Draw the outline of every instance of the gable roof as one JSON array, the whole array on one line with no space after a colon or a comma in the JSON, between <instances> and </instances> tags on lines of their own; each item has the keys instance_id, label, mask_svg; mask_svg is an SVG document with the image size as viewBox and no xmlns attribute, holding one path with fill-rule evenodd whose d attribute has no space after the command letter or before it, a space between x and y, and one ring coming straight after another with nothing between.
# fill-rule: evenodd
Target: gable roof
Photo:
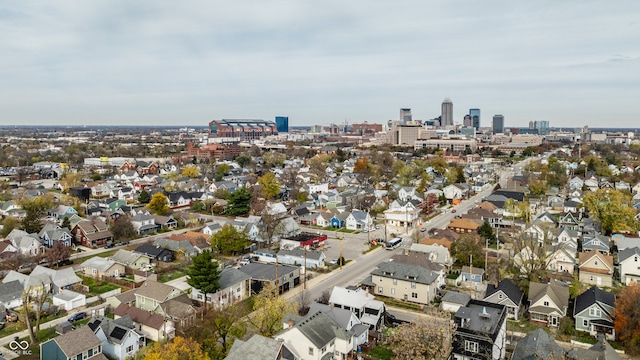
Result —
<instances>
[{"instance_id":1,"label":"gable roof","mask_svg":"<svg viewBox=\"0 0 640 360\"><path fill-rule=\"evenodd\" d=\"M489 283L486 290L485 299L497 292L501 291L511 300L516 304L520 304L524 295L524 293L509 279L504 279L499 282L497 288L493 283Z\"/></svg>"},{"instance_id":2,"label":"gable roof","mask_svg":"<svg viewBox=\"0 0 640 360\"><path fill-rule=\"evenodd\" d=\"M582 270L586 270L592 272L596 272L609 273L609 271L590 267L588 268L583 266L585 263L594 257L596 257L602 261L612 272L614 268L613 265L613 256L608 255L604 255L596 250L590 250L585 252L581 252L579 255L579 266Z\"/></svg>"},{"instance_id":3,"label":"gable roof","mask_svg":"<svg viewBox=\"0 0 640 360\"><path fill-rule=\"evenodd\" d=\"M102 258L97 256L89 259L82 263L83 267L92 269L96 269L103 272L108 270L116 263L114 260Z\"/></svg>"},{"instance_id":4,"label":"gable roof","mask_svg":"<svg viewBox=\"0 0 640 360\"><path fill-rule=\"evenodd\" d=\"M173 291L179 291L178 289L172 286L166 284L151 280L147 280L137 290L136 294L144 297L156 300L161 303L165 301Z\"/></svg>"},{"instance_id":5,"label":"gable roof","mask_svg":"<svg viewBox=\"0 0 640 360\"><path fill-rule=\"evenodd\" d=\"M4 283L0 283L0 304L4 303L8 303L21 297L24 290L23 286L19 280L14 280Z\"/></svg>"},{"instance_id":6,"label":"gable roof","mask_svg":"<svg viewBox=\"0 0 640 360\"><path fill-rule=\"evenodd\" d=\"M250 278L247 274L237 269L233 268L226 268L221 271L219 282L220 289L226 289Z\"/></svg>"},{"instance_id":7,"label":"gable roof","mask_svg":"<svg viewBox=\"0 0 640 360\"><path fill-rule=\"evenodd\" d=\"M619 263L621 263L625 261L635 255L640 256L640 248L636 247L632 247L634 248L627 248L623 250L618 252L618 259Z\"/></svg>"},{"instance_id":8,"label":"gable roof","mask_svg":"<svg viewBox=\"0 0 640 360\"><path fill-rule=\"evenodd\" d=\"M530 282L529 289L529 298L532 305L546 295L553 301L555 305L561 309L568 306L569 296L569 289L568 287L555 284L551 283L545 284L533 282Z\"/></svg>"},{"instance_id":9,"label":"gable roof","mask_svg":"<svg viewBox=\"0 0 640 360\"><path fill-rule=\"evenodd\" d=\"M154 313L122 303L114 310L114 315L121 316L127 315L136 323L143 325L148 326L154 329L162 329L164 322L162 315Z\"/></svg>"},{"instance_id":10,"label":"gable roof","mask_svg":"<svg viewBox=\"0 0 640 360\"><path fill-rule=\"evenodd\" d=\"M447 291L445 295L442 298L442 302L447 302L464 306L468 305L469 302L471 298L469 294L462 293L455 291Z\"/></svg>"},{"instance_id":11,"label":"gable roof","mask_svg":"<svg viewBox=\"0 0 640 360\"><path fill-rule=\"evenodd\" d=\"M331 317L327 316L324 312L320 311L305 317L293 326L297 329L317 348L321 348L327 345L331 341L336 338L344 339L348 339L353 335L353 331L348 331L340 328Z\"/></svg>"},{"instance_id":12,"label":"gable roof","mask_svg":"<svg viewBox=\"0 0 640 360\"><path fill-rule=\"evenodd\" d=\"M88 349L94 348L103 344L100 340L88 326L82 326L82 327L57 337L53 339L57 344L61 351L69 358L74 357Z\"/></svg>"},{"instance_id":13,"label":"gable roof","mask_svg":"<svg viewBox=\"0 0 640 360\"><path fill-rule=\"evenodd\" d=\"M513 360L530 360L563 358L564 351L547 332L540 328L539 328L529 333L523 338L518 341L511 358Z\"/></svg>"},{"instance_id":14,"label":"gable roof","mask_svg":"<svg viewBox=\"0 0 640 360\"><path fill-rule=\"evenodd\" d=\"M615 307L615 294L602 290L596 286L593 286L578 296L575 301L574 312L574 316L578 314L586 309L592 305L597 303L601 303L607 305L611 307Z\"/></svg>"},{"instance_id":15,"label":"gable roof","mask_svg":"<svg viewBox=\"0 0 640 360\"><path fill-rule=\"evenodd\" d=\"M59 269L52 269L39 265L34 268L35 269L31 272L31 276L46 274L56 286L60 288L82 282L82 279L76 275L72 267L70 267Z\"/></svg>"},{"instance_id":16,"label":"gable roof","mask_svg":"<svg viewBox=\"0 0 640 360\"><path fill-rule=\"evenodd\" d=\"M371 274L384 277L406 281L410 281L430 285L439 277L439 273L426 269L416 265L405 264L394 262L385 262L378 265L377 269L373 270Z\"/></svg>"},{"instance_id":17,"label":"gable roof","mask_svg":"<svg viewBox=\"0 0 640 360\"><path fill-rule=\"evenodd\" d=\"M252 337L245 341L239 339L234 342L225 360L236 360L259 359L278 359L281 354L283 359L293 359L293 356L285 355L281 353L281 349L285 345L276 339L265 337L255 333Z\"/></svg>"}]
</instances>

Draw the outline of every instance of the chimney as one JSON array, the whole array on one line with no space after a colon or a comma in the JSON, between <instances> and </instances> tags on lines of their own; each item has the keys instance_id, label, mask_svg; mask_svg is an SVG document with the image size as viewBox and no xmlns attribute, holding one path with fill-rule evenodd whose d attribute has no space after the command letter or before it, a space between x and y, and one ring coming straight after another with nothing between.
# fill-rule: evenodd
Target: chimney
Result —
<instances>
[{"instance_id":1,"label":"chimney","mask_svg":"<svg viewBox=\"0 0 640 360\"><path fill-rule=\"evenodd\" d=\"M293 319L289 319L288 322L288 327L291 328L295 325L295 321Z\"/></svg>"}]
</instances>

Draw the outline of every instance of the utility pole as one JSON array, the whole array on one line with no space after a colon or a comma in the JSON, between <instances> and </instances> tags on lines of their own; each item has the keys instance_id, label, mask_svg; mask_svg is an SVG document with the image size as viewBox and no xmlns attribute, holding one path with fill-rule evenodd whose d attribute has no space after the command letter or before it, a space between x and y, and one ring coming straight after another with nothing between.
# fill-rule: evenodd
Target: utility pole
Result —
<instances>
[{"instance_id":1,"label":"utility pole","mask_svg":"<svg viewBox=\"0 0 640 360\"><path fill-rule=\"evenodd\" d=\"M303 289L307 290L307 283L306 285L307 276L306 271L307 273L307 249L305 245L304 250L304 280Z\"/></svg>"},{"instance_id":2,"label":"utility pole","mask_svg":"<svg viewBox=\"0 0 640 360\"><path fill-rule=\"evenodd\" d=\"M280 296L279 295L279 286L278 269L278 264L277 253L276 255L275 272L275 277L276 293L276 297Z\"/></svg>"},{"instance_id":3,"label":"utility pole","mask_svg":"<svg viewBox=\"0 0 640 360\"><path fill-rule=\"evenodd\" d=\"M343 262L343 240L344 236L341 232L340 245L340 259L339 257L340 270L342 270Z\"/></svg>"}]
</instances>

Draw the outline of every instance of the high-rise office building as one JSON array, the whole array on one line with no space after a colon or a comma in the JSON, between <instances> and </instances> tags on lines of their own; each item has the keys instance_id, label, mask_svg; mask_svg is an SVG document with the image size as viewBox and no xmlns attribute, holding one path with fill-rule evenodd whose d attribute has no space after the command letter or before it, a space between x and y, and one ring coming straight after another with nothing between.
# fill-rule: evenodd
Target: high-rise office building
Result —
<instances>
[{"instance_id":1,"label":"high-rise office building","mask_svg":"<svg viewBox=\"0 0 640 360\"><path fill-rule=\"evenodd\" d=\"M412 117L411 110L410 108L401 108L400 111L400 116L399 118L400 124L406 124L411 121L412 121Z\"/></svg>"},{"instance_id":2,"label":"high-rise office building","mask_svg":"<svg viewBox=\"0 0 640 360\"><path fill-rule=\"evenodd\" d=\"M529 129L535 129L534 123L533 121L529 121Z\"/></svg>"},{"instance_id":3,"label":"high-rise office building","mask_svg":"<svg viewBox=\"0 0 640 360\"><path fill-rule=\"evenodd\" d=\"M492 125L493 133L495 134L504 132L504 116L499 114L493 116L493 121Z\"/></svg>"},{"instance_id":4,"label":"high-rise office building","mask_svg":"<svg viewBox=\"0 0 640 360\"><path fill-rule=\"evenodd\" d=\"M477 131L480 127L480 109L476 108L473 108L469 110L469 114L471 118L472 124L472 125Z\"/></svg>"},{"instance_id":5,"label":"high-rise office building","mask_svg":"<svg viewBox=\"0 0 640 360\"><path fill-rule=\"evenodd\" d=\"M449 98L445 98L442 104L441 122L441 126L444 126L453 125L453 104L452 102Z\"/></svg>"},{"instance_id":6,"label":"high-rise office building","mask_svg":"<svg viewBox=\"0 0 640 360\"><path fill-rule=\"evenodd\" d=\"M463 126L466 127L472 127L473 125L472 119L471 115L467 114L469 115L465 115L463 119Z\"/></svg>"},{"instance_id":7,"label":"high-rise office building","mask_svg":"<svg viewBox=\"0 0 640 360\"><path fill-rule=\"evenodd\" d=\"M549 121L535 121L534 124L534 128L538 130L538 134L541 135L548 135L549 133Z\"/></svg>"},{"instance_id":8,"label":"high-rise office building","mask_svg":"<svg viewBox=\"0 0 640 360\"><path fill-rule=\"evenodd\" d=\"M280 132L284 133L288 133L288 117L282 116L276 116L275 119L277 130L280 134Z\"/></svg>"}]
</instances>

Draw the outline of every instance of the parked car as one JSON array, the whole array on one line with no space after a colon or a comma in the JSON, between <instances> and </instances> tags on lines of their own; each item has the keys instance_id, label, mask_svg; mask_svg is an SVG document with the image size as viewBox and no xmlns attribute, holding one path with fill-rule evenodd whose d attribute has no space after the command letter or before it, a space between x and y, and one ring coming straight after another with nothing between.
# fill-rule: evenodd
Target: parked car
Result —
<instances>
[{"instance_id":1,"label":"parked car","mask_svg":"<svg viewBox=\"0 0 640 360\"><path fill-rule=\"evenodd\" d=\"M85 312L80 312L76 313L67 319L70 323L81 320L87 317L87 313Z\"/></svg>"},{"instance_id":2,"label":"parked car","mask_svg":"<svg viewBox=\"0 0 640 360\"><path fill-rule=\"evenodd\" d=\"M456 209L452 209L451 211L452 213L456 213Z\"/></svg>"},{"instance_id":3,"label":"parked car","mask_svg":"<svg viewBox=\"0 0 640 360\"><path fill-rule=\"evenodd\" d=\"M112 243L107 244L105 245L105 249L113 248L116 246Z\"/></svg>"},{"instance_id":4,"label":"parked car","mask_svg":"<svg viewBox=\"0 0 640 360\"><path fill-rule=\"evenodd\" d=\"M17 322L19 318L18 313L11 311L7 309L6 311L5 320L8 322Z\"/></svg>"},{"instance_id":5,"label":"parked car","mask_svg":"<svg viewBox=\"0 0 640 360\"><path fill-rule=\"evenodd\" d=\"M6 320L2 318L0 318L0 330L1 330L5 327L6 323Z\"/></svg>"}]
</instances>

